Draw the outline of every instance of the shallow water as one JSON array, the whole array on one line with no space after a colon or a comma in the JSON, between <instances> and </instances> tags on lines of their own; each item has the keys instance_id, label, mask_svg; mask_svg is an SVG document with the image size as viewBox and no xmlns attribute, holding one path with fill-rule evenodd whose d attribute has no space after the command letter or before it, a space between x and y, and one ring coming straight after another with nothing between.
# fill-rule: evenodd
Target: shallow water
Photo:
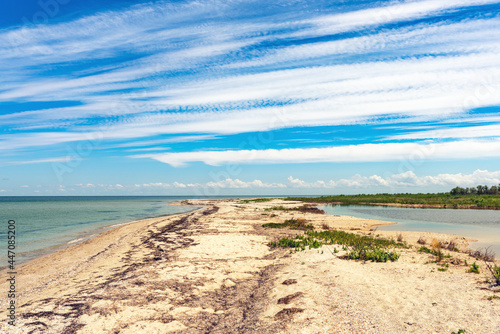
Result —
<instances>
[{"instance_id":1,"label":"shallow water","mask_svg":"<svg viewBox=\"0 0 500 334\"><path fill-rule=\"evenodd\" d=\"M496 253L496 257L500 258L500 210L438 209L414 208L379 206L357 205L326 205L320 207L329 214L344 215L362 218L394 222L398 224L377 227L381 230L404 231L419 231L452 234L472 238L479 241L470 244L470 248L475 249L484 249L488 247Z\"/></svg>"},{"instance_id":2,"label":"shallow water","mask_svg":"<svg viewBox=\"0 0 500 334\"><path fill-rule=\"evenodd\" d=\"M186 199L177 197L0 197L0 210L3 223L0 232L0 246L7 254L7 220L14 220L16 228L16 260L18 264L66 246L80 242L113 226L151 217L155 217L192 211L194 207L168 206L172 201ZM7 266L7 256L0 261L0 267Z\"/></svg>"}]
</instances>

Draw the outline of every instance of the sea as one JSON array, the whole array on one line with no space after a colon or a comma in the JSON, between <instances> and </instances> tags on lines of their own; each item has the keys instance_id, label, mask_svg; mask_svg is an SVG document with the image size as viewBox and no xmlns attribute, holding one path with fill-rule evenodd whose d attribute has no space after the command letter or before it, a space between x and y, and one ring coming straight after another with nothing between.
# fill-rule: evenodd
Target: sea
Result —
<instances>
[{"instance_id":1,"label":"sea","mask_svg":"<svg viewBox=\"0 0 500 334\"><path fill-rule=\"evenodd\" d=\"M113 227L143 219L183 213L196 209L191 206L171 206L172 202L189 198L187 197L145 197L120 196L72 197L14 197L0 197L0 209L2 220L0 227L0 252L6 254L0 258L0 269L7 266L8 228L15 229L15 261L19 264L57 250L83 241Z\"/></svg>"},{"instance_id":2,"label":"sea","mask_svg":"<svg viewBox=\"0 0 500 334\"><path fill-rule=\"evenodd\" d=\"M343 215L392 222L396 222L397 224L376 227L380 230L403 231L413 231L432 232L450 234L471 238L478 241L470 243L469 248L477 250L483 250L488 249L496 254L495 258L500 258L500 210L449 209L414 208L382 206L358 205L325 205L320 207L328 214Z\"/></svg>"}]
</instances>

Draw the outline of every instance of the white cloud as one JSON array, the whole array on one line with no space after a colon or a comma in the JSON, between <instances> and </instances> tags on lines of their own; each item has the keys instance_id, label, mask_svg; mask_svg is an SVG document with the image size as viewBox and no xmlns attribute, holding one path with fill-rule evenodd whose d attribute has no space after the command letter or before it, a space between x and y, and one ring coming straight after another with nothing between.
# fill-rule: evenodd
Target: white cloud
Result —
<instances>
[{"instance_id":1,"label":"white cloud","mask_svg":"<svg viewBox=\"0 0 500 334\"><path fill-rule=\"evenodd\" d=\"M327 15L306 21L314 27L298 35L319 35L332 34L354 30L358 28L408 20L415 20L421 18L437 15L444 11L450 10L462 7L475 6L498 3L498 0L427 0L423 1L405 1L385 6L366 9L339 14Z\"/></svg>"},{"instance_id":2,"label":"white cloud","mask_svg":"<svg viewBox=\"0 0 500 334\"><path fill-rule=\"evenodd\" d=\"M385 177L374 175L368 177L357 174L347 179L309 182L295 178L291 176L288 179L290 188L326 188L330 189L341 188L365 188L382 187L396 189L404 187L417 187L440 186L454 187L455 186L475 186L479 184L496 185L500 184L500 171L496 171L490 172L486 170L477 170L470 174L464 174L460 173L454 174L440 174L433 176L417 176L414 172L410 171Z\"/></svg>"},{"instance_id":3,"label":"white cloud","mask_svg":"<svg viewBox=\"0 0 500 334\"><path fill-rule=\"evenodd\" d=\"M292 16L263 17L258 20L248 20L249 13L239 11L239 1L222 5L215 1L177 3L159 2L137 5L124 10L109 11L66 22L5 29L0 32L0 67L6 74L0 78L0 100L12 102L41 101L77 101L81 105L27 111L0 115L0 123L10 129L0 136L1 150L12 150L99 139L107 142L100 149L120 148L214 139L221 135L305 126L326 126L378 121L387 115L399 121L441 119L482 107L500 105L500 19L495 16L470 15L467 19L440 19L438 23L414 23L355 37L343 37L325 42L279 43L297 37L326 36L396 22L402 22L437 16L465 7L500 3L496 0L427 0L423 1L373 2L367 8L340 13L316 15L294 11ZM464 142L459 143L358 145L341 148L211 152L193 152L135 156L150 157L177 166L196 160L216 165L232 161L246 163L365 161L382 161L398 159L421 149L437 149L425 159L459 158L458 145L464 144L467 154L480 157L496 156L497 142ZM498 137L498 126L483 127L443 130L439 134L427 131L391 136L392 141L404 139ZM50 162L68 162L67 157L11 162L18 164ZM62 69L67 63L92 65L77 71ZM169 139L136 140L165 134L173 135ZM51 76L42 73L47 63L54 67ZM125 54L138 57L129 61L114 58ZM182 189L190 185L178 183L169 186ZM234 187L246 187L237 180L232 180ZM106 59L111 65L88 61ZM145 147L132 150L149 151L157 148ZM176 74L177 70L186 70L190 75ZM97 116L105 118L96 122L92 118ZM338 55L351 57L345 61Z\"/></svg>"},{"instance_id":4,"label":"white cloud","mask_svg":"<svg viewBox=\"0 0 500 334\"><path fill-rule=\"evenodd\" d=\"M66 163L77 159L73 158L75 157L65 156L63 157L49 158L45 159L41 159L22 161L9 161L8 164L11 165L18 165L31 164L44 163L48 163L61 162Z\"/></svg>"},{"instance_id":5,"label":"white cloud","mask_svg":"<svg viewBox=\"0 0 500 334\"><path fill-rule=\"evenodd\" d=\"M133 185L137 188L143 187L148 188L154 187L165 188L170 188L173 186L167 183L155 182L157 183L147 183L140 185L139 184Z\"/></svg>"},{"instance_id":6,"label":"white cloud","mask_svg":"<svg viewBox=\"0 0 500 334\"><path fill-rule=\"evenodd\" d=\"M407 160L411 163L415 161L435 159L456 159L486 157L500 157L500 139L494 140L465 140L448 142L414 143L390 143L350 145L321 148L252 150L206 151L171 153L140 155L141 158L148 157L175 167L180 167L192 162L203 162L208 165L217 166L231 163L248 164L289 163L342 162L367 162Z\"/></svg>"},{"instance_id":7,"label":"white cloud","mask_svg":"<svg viewBox=\"0 0 500 334\"><path fill-rule=\"evenodd\" d=\"M323 181L310 182L306 182L302 180L294 178L291 175L288 179L288 180L291 186L295 188L325 188L334 186L333 180L332 182L331 180L328 184Z\"/></svg>"},{"instance_id":8,"label":"white cloud","mask_svg":"<svg viewBox=\"0 0 500 334\"><path fill-rule=\"evenodd\" d=\"M282 184L278 183L265 183L260 180L256 179L250 182L245 182L238 179L233 179L230 178L223 180L215 182L216 181L211 181L199 186L203 188L207 187L208 188L230 188L234 189L245 188L285 188L286 186Z\"/></svg>"},{"instance_id":9,"label":"white cloud","mask_svg":"<svg viewBox=\"0 0 500 334\"><path fill-rule=\"evenodd\" d=\"M111 108L117 115L184 108L189 110L181 113L169 112L143 114L118 122L112 122L87 127L78 131L26 133L22 135L0 135L3 149L15 149L89 140L92 136L104 140L136 139L165 134L177 135L177 138L165 139L165 143L184 142L213 139L213 134L231 134L303 126L319 126L351 124L357 122L375 122L379 116L390 115L435 119L457 114L473 108L500 105L500 59L497 53L479 53L457 57L435 57L344 65L302 68L264 73L243 75L215 80L209 80L183 87L150 94L148 102L127 100L116 104L116 109L111 102L91 103L87 106L72 107L23 113L3 115L0 119L4 124L33 121L51 124L60 118L89 116L83 109L106 114ZM246 105L248 99L257 99L263 104L269 100L291 100L296 102L278 107L267 107L259 104L251 108ZM220 104L227 105L221 112L209 111L189 111L193 106L213 110L219 108ZM211 133L203 136L181 136L185 133ZM170 97L155 98L165 94ZM158 144L159 140L149 142Z\"/></svg>"},{"instance_id":10,"label":"white cloud","mask_svg":"<svg viewBox=\"0 0 500 334\"><path fill-rule=\"evenodd\" d=\"M500 124L490 124L492 125L470 126L466 126L454 128L438 128L433 130L423 131L417 131L412 133L400 135L392 136L386 138L390 140L411 139L425 139L448 138L468 138L491 137L498 137L500 134Z\"/></svg>"}]
</instances>

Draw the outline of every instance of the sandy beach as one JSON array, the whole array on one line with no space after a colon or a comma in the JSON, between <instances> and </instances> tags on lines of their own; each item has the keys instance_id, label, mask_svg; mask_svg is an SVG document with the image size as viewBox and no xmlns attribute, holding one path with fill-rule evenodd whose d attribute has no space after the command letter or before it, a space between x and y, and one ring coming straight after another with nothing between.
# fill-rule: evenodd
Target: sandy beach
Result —
<instances>
[{"instance_id":1,"label":"sandy beach","mask_svg":"<svg viewBox=\"0 0 500 334\"><path fill-rule=\"evenodd\" d=\"M303 203L278 200L244 203L235 199L219 200L186 200L181 204L204 207L189 213L145 220L119 226L84 242L23 264L17 268L16 327L7 324L8 286L6 270L1 271L0 332L11 333L331 333L451 333L462 329L468 333L500 333L500 286L493 286L487 279L484 264L465 253L469 240L460 236L420 232L377 231L375 227L388 222L297 211L265 210L274 206L297 207ZM264 223L279 223L291 218L303 218L318 230L326 228L393 239L401 237L410 247L396 250L402 256L395 262L375 263L342 259L343 251L335 252L332 245L296 252L286 248L271 248L267 244L284 236L293 236L303 232L294 230L263 228ZM444 272L431 254L418 252L418 239L437 240L445 244L453 241L459 251L447 251L449 266ZM480 274L467 272L474 260L480 265Z\"/></svg>"}]
</instances>

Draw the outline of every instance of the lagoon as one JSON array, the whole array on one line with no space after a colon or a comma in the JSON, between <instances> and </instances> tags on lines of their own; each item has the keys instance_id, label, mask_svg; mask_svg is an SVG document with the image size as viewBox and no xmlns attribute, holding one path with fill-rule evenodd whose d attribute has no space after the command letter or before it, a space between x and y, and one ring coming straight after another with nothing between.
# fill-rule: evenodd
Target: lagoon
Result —
<instances>
[{"instance_id":1,"label":"lagoon","mask_svg":"<svg viewBox=\"0 0 500 334\"><path fill-rule=\"evenodd\" d=\"M329 214L342 215L393 222L398 223L394 225L379 226L378 230L405 231L416 231L452 234L471 238L478 241L470 244L470 249L484 249L488 247L496 253L496 257L500 258L500 210L447 209L411 208L399 207L361 205L325 205L319 207Z\"/></svg>"}]
</instances>

